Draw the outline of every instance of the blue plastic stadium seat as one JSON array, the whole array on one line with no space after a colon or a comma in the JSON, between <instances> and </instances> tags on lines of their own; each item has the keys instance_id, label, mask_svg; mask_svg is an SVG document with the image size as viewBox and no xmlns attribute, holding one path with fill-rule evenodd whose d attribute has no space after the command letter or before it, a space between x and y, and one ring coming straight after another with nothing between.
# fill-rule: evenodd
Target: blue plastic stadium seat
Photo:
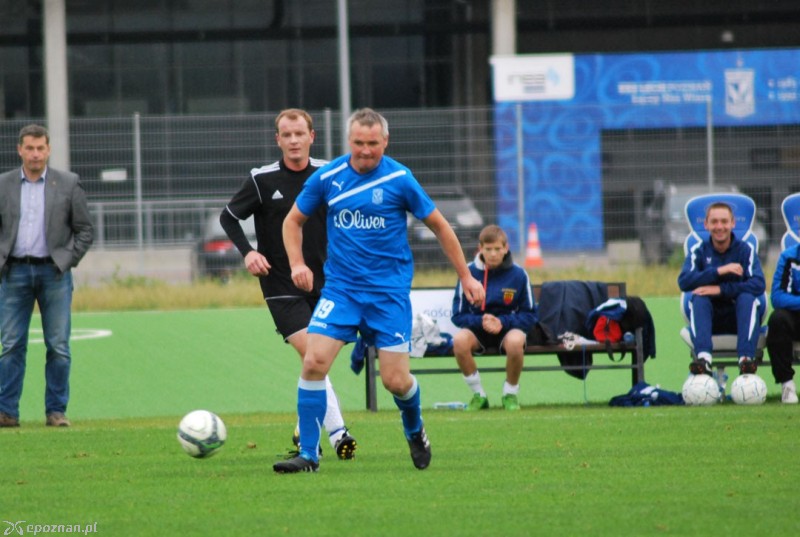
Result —
<instances>
[{"instance_id":1,"label":"blue plastic stadium seat","mask_svg":"<svg viewBox=\"0 0 800 537\"><path fill-rule=\"evenodd\" d=\"M795 193L786 197L782 203L781 208L784 221L787 229L781 240L781 249L783 250L800 243L800 193Z\"/></svg>"},{"instance_id":2,"label":"blue plastic stadium seat","mask_svg":"<svg viewBox=\"0 0 800 537\"><path fill-rule=\"evenodd\" d=\"M688 254L692 246L707 239L709 234L704 225L706 210L711 203L718 202L724 202L732 207L735 218L735 223L733 231L737 238L751 243L757 251L759 246L757 237L751 232L756 213L756 204L750 197L743 194L725 192L727 193L712 193L694 197L687 202L685 209L685 215L691 231L684 242L684 254Z\"/></svg>"},{"instance_id":3,"label":"blue plastic stadium seat","mask_svg":"<svg viewBox=\"0 0 800 537\"><path fill-rule=\"evenodd\" d=\"M795 193L786 197L782 203L781 208L784 221L787 229L781 240L781 249L784 250L800 243L800 193ZM800 359L800 341L795 341L793 345L795 363Z\"/></svg>"}]
</instances>

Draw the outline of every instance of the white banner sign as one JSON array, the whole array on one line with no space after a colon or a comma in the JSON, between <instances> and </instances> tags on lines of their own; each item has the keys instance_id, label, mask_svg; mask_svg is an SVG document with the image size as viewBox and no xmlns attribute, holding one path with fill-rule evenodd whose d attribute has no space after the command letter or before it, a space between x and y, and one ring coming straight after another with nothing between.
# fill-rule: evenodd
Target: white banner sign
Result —
<instances>
[{"instance_id":1,"label":"white banner sign","mask_svg":"<svg viewBox=\"0 0 800 537\"><path fill-rule=\"evenodd\" d=\"M493 67L493 84L495 101L536 101L569 100L574 97L575 89L574 58L572 54L544 54L534 55L493 56L490 60Z\"/></svg>"}]
</instances>

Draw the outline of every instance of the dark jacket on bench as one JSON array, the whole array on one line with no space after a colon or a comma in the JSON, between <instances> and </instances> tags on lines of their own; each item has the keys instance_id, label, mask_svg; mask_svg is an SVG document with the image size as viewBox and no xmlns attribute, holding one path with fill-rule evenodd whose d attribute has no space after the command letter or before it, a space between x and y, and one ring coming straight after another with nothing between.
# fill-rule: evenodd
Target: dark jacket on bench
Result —
<instances>
[{"instance_id":1,"label":"dark jacket on bench","mask_svg":"<svg viewBox=\"0 0 800 537\"><path fill-rule=\"evenodd\" d=\"M606 284L602 282L570 280L565 281L543 282L539 299L539 307L540 321L548 327L556 337L566 332L578 334L588 339L594 339L593 335L585 326L586 319L589 312L609 298Z\"/></svg>"},{"instance_id":2,"label":"dark jacket on bench","mask_svg":"<svg viewBox=\"0 0 800 537\"><path fill-rule=\"evenodd\" d=\"M551 333L557 337L567 332L578 334L588 339L595 338L585 327L586 317L591 310L608 299L608 293L606 284L602 282L568 280L564 281L543 282L539 299L540 322L547 327ZM558 353L559 362L563 365L593 365L593 353L577 350L570 352L562 352ZM583 379L588 373L587 369L580 370L567 370L567 374Z\"/></svg>"}]
</instances>

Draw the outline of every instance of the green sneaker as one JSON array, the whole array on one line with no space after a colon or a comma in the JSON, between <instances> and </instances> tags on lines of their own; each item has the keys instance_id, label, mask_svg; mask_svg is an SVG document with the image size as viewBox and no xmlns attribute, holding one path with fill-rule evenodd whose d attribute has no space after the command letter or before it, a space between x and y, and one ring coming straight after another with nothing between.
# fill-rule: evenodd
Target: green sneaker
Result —
<instances>
[{"instance_id":1,"label":"green sneaker","mask_svg":"<svg viewBox=\"0 0 800 537\"><path fill-rule=\"evenodd\" d=\"M502 403L505 410L519 410L520 406L518 400L517 395L511 394L507 394L502 396Z\"/></svg>"},{"instance_id":2,"label":"green sneaker","mask_svg":"<svg viewBox=\"0 0 800 537\"><path fill-rule=\"evenodd\" d=\"M488 398L479 394L480 393L475 393L472 399L468 404L465 410L470 411L475 411L487 409L489 408Z\"/></svg>"}]
</instances>

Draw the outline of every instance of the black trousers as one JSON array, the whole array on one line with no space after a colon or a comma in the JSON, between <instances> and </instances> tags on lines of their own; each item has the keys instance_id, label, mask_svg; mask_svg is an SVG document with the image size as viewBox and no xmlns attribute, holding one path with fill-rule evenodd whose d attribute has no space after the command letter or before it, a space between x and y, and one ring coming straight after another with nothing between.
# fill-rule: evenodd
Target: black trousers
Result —
<instances>
[{"instance_id":1,"label":"black trousers","mask_svg":"<svg viewBox=\"0 0 800 537\"><path fill-rule=\"evenodd\" d=\"M794 371L792 367L793 355L793 341L800 341L800 312L786 309L776 309L771 313L768 323L767 346L774 378L777 383L782 383L793 379Z\"/></svg>"}]
</instances>

